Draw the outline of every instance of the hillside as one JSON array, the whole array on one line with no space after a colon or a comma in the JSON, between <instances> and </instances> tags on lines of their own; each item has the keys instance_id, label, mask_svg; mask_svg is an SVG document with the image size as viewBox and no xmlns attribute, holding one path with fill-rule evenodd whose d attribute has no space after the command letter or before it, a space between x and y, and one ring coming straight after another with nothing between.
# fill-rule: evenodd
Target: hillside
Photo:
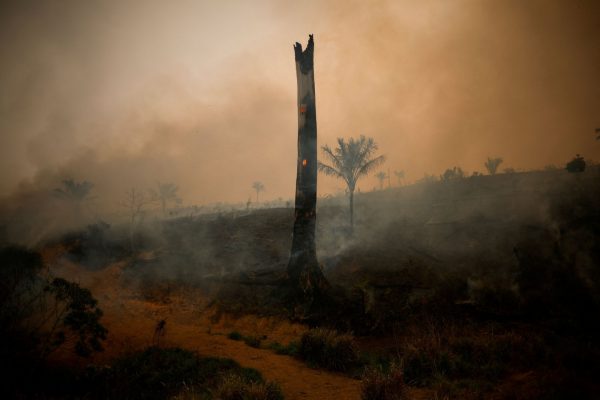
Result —
<instances>
[{"instance_id":1,"label":"hillside","mask_svg":"<svg viewBox=\"0 0 600 400\"><path fill-rule=\"evenodd\" d=\"M553 171L480 176L445 182L429 182L356 195L356 228L353 236L349 234L345 198L321 199L318 210L317 247L319 259L332 288L328 299L301 318L283 302L280 286L289 253L294 210L282 208L212 214L148 222L136 232L133 254L126 227L99 223L46 242L41 248L49 273L89 288L104 312L103 322L109 331L104 351L89 360L74 358L68 345L52 356L53 363L79 368L89 364L109 364L125 354L157 344L153 333L158 321L167 321L161 346L176 346L210 356L228 357L280 384L286 398L298 399L360 398L360 375L365 368L384 368L400 363L407 398L452 398L536 399L556 393L576 393L578 398L592 398L600 391L593 377L598 371L600 325L595 317L600 310L600 184L600 172L594 168L582 174ZM361 356L346 373L331 373L302 362L302 350L293 357L272 352L302 341L309 328L317 326L353 333ZM234 334L253 339L251 346L227 338Z\"/></svg>"}]
</instances>

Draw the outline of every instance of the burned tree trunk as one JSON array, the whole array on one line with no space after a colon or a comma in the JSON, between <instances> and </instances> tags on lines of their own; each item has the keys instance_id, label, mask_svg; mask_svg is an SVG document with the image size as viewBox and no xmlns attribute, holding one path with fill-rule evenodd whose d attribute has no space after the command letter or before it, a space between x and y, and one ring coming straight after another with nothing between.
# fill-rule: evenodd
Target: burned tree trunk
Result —
<instances>
[{"instance_id":1,"label":"burned tree trunk","mask_svg":"<svg viewBox=\"0 0 600 400\"><path fill-rule=\"evenodd\" d=\"M302 295L311 297L316 293L326 288L327 284L316 257L315 238L317 186L317 133L313 60L314 48L313 36L310 35L307 47L303 52L300 42L294 45L298 96L298 148L296 190L295 199L295 215L292 246L287 272L292 285L301 291Z\"/></svg>"}]
</instances>

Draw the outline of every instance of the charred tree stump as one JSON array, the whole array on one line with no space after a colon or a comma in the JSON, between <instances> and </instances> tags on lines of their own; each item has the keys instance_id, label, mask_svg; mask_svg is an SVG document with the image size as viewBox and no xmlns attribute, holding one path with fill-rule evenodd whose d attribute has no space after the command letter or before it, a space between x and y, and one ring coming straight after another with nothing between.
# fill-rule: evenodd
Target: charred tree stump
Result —
<instances>
[{"instance_id":1,"label":"charred tree stump","mask_svg":"<svg viewBox=\"0 0 600 400\"><path fill-rule=\"evenodd\" d=\"M294 44L298 97L298 147L295 204L295 213L292 246L287 272L291 285L298 290L305 300L312 300L317 293L323 292L328 286L316 256L315 238L317 187L317 132L313 59L314 51L313 35L310 35L307 47L303 52L301 43Z\"/></svg>"}]
</instances>

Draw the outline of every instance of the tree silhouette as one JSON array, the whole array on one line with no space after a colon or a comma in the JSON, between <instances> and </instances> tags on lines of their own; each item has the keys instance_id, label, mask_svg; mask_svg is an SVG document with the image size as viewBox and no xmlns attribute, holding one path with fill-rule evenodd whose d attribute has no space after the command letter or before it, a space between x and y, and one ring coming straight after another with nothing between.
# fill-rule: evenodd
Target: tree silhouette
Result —
<instances>
[{"instance_id":1,"label":"tree silhouette","mask_svg":"<svg viewBox=\"0 0 600 400\"><path fill-rule=\"evenodd\" d=\"M260 181L256 181L252 184L252 188L256 191L256 202L258 203L259 198L259 194L261 191L265 191L265 187Z\"/></svg>"},{"instance_id":2,"label":"tree silhouette","mask_svg":"<svg viewBox=\"0 0 600 400\"><path fill-rule=\"evenodd\" d=\"M388 177L388 176L384 171L380 171L375 175L378 180L379 180L380 186L380 190L383 190L383 186L384 182Z\"/></svg>"},{"instance_id":3,"label":"tree silhouette","mask_svg":"<svg viewBox=\"0 0 600 400\"><path fill-rule=\"evenodd\" d=\"M350 216L350 224L352 229L354 224L353 211L353 197L357 182L360 177L366 175L385 161L385 157L382 155L374 157L376 151L378 147L374 140L361 135L358 139L350 138L347 142L342 138L338 138L338 147L332 150L328 145L322 147L323 154L332 163L330 165L319 162L318 165L319 170L327 175L337 177L342 179L346 182L349 194Z\"/></svg>"},{"instance_id":4,"label":"tree silhouette","mask_svg":"<svg viewBox=\"0 0 600 400\"><path fill-rule=\"evenodd\" d=\"M596 138L596 140L600 140L600 128L596 128L595 131L596 134L598 134Z\"/></svg>"},{"instance_id":5,"label":"tree silhouette","mask_svg":"<svg viewBox=\"0 0 600 400\"><path fill-rule=\"evenodd\" d=\"M423 178L419 179L417 182L417 183L421 183L428 184L436 182L438 179L436 175L432 175L425 173L424 174Z\"/></svg>"},{"instance_id":6,"label":"tree silhouette","mask_svg":"<svg viewBox=\"0 0 600 400\"><path fill-rule=\"evenodd\" d=\"M135 249L134 242L134 238L137 225L139 225L143 217L144 211L144 207L151 202L151 199L144 195L144 193L132 187L125 195L120 205L125 208L128 214L129 224L129 238L130 250L133 255Z\"/></svg>"},{"instance_id":7,"label":"tree silhouette","mask_svg":"<svg viewBox=\"0 0 600 400\"><path fill-rule=\"evenodd\" d=\"M175 184L171 183L162 183L158 182L156 189L150 189L150 195L152 200L160 202L162 211L165 216L168 203L172 201L178 203L182 200L177 196L178 188Z\"/></svg>"},{"instance_id":8,"label":"tree silhouette","mask_svg":"<svg viewBox=\"0 0 600 400\"><path fill-rule=\"evenodd\" d=\"M101 323L102 312L97 306L97 301L88 289L82 288L77 284L44 272L46 267L40 253L18 246L8 246L0 249L0 280L2 289L0 293L0 335L2 339L2 351L3 359L15 359L24 356L27 363L34 360L28 356L35 356L40 362L62 346L73 349L78 356L86 357L97 351L102 351L102 341L106 339L107 330ZM15 368L22 368L25 364L16 363Z\"/></svg>"},{"instance_id":9,"label":"tree silhouette","mask_svg":"<svg viewBox=\"0 0 600 400\"><path fill-rule=\"evenodd\" d=\"M83 206L85 202L92 199L91 195L91 191L94 186L93 184L87 181L77 182L71 179L62 180L63 187L54 189L53 193L57 197L68 203L70 207L72 207L75 218L81 218L83 215Z\"/></svg>"},{"instance_id":10,"label":"tree silhouette","mask_svg":"<svg viewBox=\"0 0 600 400\"><path fill-rule=\"evenodd\" d=\"M463 170L459 167L453 167L452 169L448 169L440 176L440 180L443 181L447 181L464 178L465 175Z\"/></svg>"},{"instance_id":11,"label":"tree silhouette","mask_svg":"<svg viewBox=\"0 0 600 400\"><path fill-rule=\"evenodd\" d=\"M566 164L566 170L569 172L575 173L584 171L586 167L586 163L584 159L584 157L579 154L577 154L571 161Z\"/></svg>"},{"instance_id":12,"label":"tree silhouette","mask_svg":"<svg viewBox=\"0 0 600 400\"><path fill-rule=\"evenodd\" d=\"M499 157L495 158L491 158L489 156L487 160L484 164L490 175L495 175L499 166L503 161L503 159Z\"/></svg>"},{"instance_id":13,"label":"tree silhouette","mask_svg":"<svg viewBox=\"0 0 600 400\"><path fill-rule=\"evenodd\" d=\"M54 189L55 195L60 198L78 203L81 203L86 200L90 198L90 193L94 185L88 181L78 182L71 179L67 179L62 181L64 187Z\"/></svg>"},{"instance_id":14,"label":"tree silhouette","mask_svg":"<svg viewBox=\"0 0 600 400\"><path fill-rule=\"evenodd\" d=\"M394 174L398 180L398 185L401 186L402 184L402 180L403 180L405 176L405 172L403 170L397 171L398 170L394 171Z\"/></svg>"}]
</instances>

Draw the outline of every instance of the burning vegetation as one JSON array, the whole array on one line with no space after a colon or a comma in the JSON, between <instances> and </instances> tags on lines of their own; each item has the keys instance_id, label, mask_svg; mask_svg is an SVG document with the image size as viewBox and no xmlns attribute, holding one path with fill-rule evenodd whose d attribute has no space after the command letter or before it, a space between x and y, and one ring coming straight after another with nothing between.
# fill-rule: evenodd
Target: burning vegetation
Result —
<instances>
[{"instance_id":1,"label":"burning vegetation","mask_svg":"<svg viewBox=\"0 0 600 400\"><path fill-rule=\"evenodd\" d=\"M549 165L542 170L517 170L502 157L488 157L480 162L481 173L452 163L437 173L409 182L405 171L388 168L390 147L370 136L338 137L334 145L318 145L314 37L310 34L306 48L295 42L297 149L288 152L296 171L294 198L270 200L272 184L261 174L248 179L242 203L184 204L185 187L168 180L136 181L115 197L92 179L64 178L49 185L28 186L4 200L0 212L0 358L4 363L0 392L1 398L37 399L177 399L266 400L295 399L597 399L600 395L600 230L600 167L579 154L561 167ZM334 178L341 187L335 195L318 194L318 174L326 179ZM379 184L371 190L361 190L369 179ZM265 159L252 154L251 164L267 163ZM96 206L99 199L116 207L104 209Z\"/></svg>"}]
</instances>

